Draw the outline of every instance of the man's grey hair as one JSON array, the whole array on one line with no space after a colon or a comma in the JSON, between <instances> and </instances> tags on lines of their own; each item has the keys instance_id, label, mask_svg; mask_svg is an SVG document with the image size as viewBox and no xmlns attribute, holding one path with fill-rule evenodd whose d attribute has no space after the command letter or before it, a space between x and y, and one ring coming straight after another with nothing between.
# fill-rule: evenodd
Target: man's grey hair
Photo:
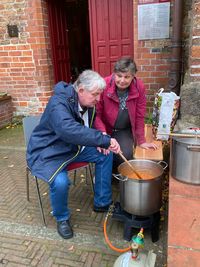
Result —
<instances>
[{"instance_id":1,"label":"man's grey hair","mask_svg":"<svg viewBox=\"0 0 200 267\"><path fill-rule=\"evenodd\" d=\"M131 71L129 72L134 75L137 71L137 67L136 64L132 58L128 57L125 57L120 59L115 63L114 68L114 73L122 72L122 73L127 72Z\"/></svg>"},{"instance_id":2,"label":"man's grey hair","mask_svg":"<svg viewBox=\"0 0 200 267\"><path fill-rule=\"evenodd\" d=\"M78 78L73 85L77 93L79 88L80 87L84 87L82 88L88 91L91 91L95 89L97 89L104 90L106 83L103 77L100 76L100 74L94 71L90 70L85 70L80 74Z\"/></svg>"}]
</instances>

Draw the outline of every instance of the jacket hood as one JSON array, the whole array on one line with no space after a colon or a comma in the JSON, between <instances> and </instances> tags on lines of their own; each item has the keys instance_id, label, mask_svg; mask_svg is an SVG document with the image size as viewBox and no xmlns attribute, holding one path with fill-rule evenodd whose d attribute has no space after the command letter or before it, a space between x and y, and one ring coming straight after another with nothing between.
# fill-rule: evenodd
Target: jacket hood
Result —
<instances>
[{"instance_id":1,"label":"jacket hood","mask_svg":"<svg viewBox=\"0 0 200 267\"><path fill-rule=\"evenodd\" d=\"M54 88L54 95L60 96L64 96L65 98L70 95L71 95L71 94L74 89L72 85L73 84L67 84L66 82L62 81L58 83L57 83Z\"/></svg>"}]
</instances>

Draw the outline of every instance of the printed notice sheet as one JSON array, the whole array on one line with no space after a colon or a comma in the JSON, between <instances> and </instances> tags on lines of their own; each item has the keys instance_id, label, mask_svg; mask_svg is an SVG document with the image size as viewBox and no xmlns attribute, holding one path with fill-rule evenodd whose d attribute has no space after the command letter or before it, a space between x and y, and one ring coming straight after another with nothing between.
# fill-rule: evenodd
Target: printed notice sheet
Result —
<instances>
[{"instance_id":1,"label":"printed notice sheet","mask_svg":"<svg viewBox=\"0 0 200 267\"><path fill-rule=\"evenodd\" d=\"M148 4L138 5L138 40L155 39L160 39L169 38L169 30L170 8L170 2L166 2L168 3Z\"/></svg>"}]
</instances>

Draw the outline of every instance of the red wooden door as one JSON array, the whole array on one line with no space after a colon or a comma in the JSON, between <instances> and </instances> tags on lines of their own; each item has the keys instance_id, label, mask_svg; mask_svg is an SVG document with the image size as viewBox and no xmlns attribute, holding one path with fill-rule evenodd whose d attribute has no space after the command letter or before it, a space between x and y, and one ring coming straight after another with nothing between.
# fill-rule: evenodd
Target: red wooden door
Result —
<instances>
[{"instance_id":1,"label":"red wooden door","mask_svg":"<svg viewBox=\"0 0 200 267\"><path fill-rule=\"evenodd\" d=\"M65 7L65 1L59 0L55 1L53 0L49 0L48 2L49 20L49 27L50 31L52 48L53 56L54 71L55 81L56 82L63 80L64 81L70 82L71 73L70 72L69 48L68 39L68 34Z\"/></svg>"},{"instance_id":2,"label":"red wooden door","mask_svg":"<svg viewBox=\"0 0 200 267\"><path fill-rule=\"evenodd\" d=\"M92 65L93 69L99 72L102 76L106 76L112 72L114 62L122 56L133 56L133 0L89 0L90 31L91 40L92 58Z\"/></svg>"}]
</instances>

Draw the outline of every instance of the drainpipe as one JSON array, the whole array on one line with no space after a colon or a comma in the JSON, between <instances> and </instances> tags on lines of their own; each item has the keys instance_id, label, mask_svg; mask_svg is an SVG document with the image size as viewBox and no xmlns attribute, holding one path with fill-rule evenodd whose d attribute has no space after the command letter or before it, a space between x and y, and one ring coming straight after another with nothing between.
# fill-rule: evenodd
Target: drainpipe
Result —
<instances>
[{"instance_id":1,"label":"drainpipe","mask_svg":"<svg viewBox=\"0 0 200 267\"><path fill-rule=\"evenodd\" d=\"M169 81L168 82L168 90L175 92L178 96L180 92L181 81L182 63L181 55L182 49L182 26L183 20L182 21L183 16L182 14L183 8L183 0L174 0L173 17L172 24L173 22L172 43L171 47L172 49L172 55L170 61Z\"/></svg>"}]
</instances>

